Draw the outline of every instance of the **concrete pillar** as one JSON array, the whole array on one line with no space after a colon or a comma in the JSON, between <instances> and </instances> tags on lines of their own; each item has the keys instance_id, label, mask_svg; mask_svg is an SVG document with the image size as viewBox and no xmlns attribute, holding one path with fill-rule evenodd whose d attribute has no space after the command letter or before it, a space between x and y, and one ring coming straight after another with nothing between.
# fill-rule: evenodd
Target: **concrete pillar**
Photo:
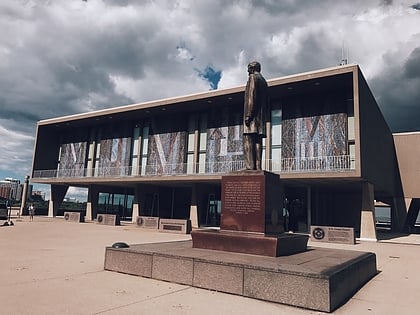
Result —
<instances>
[{"instance_id":1,"label":"concrete pillar","mask_svg":"<svg viewBox=\"0 0 420 315\"><path fill-rule=\"evenodd\" d=\"M134 190L133 208L132 213L132 223L137 223L137 217L140 216L140 195L139 186L136 186Z\"/></svg>"},{"instance_id":2,"label":"concrete pillar","mask_svg":"<svg viewBox=\"0 0 420 315\"><path fill-rule=\"evenodd\" d=\"M57 214L59 207L60 207L67 192L69 187L68 185L51 185L51 189L50 196L48 214L49 217L55 217Z\"/></svg>"},{"instance_id":3,"label":"concrete pillar","mask_svg":"<svg viewBox=\"0 0 420 315\"><path fill-rule=\"evenodd\" d=\"M406 209L407 210L407 214L405 220L404 227L403 231L406 232L410 233L415 226L416 220L419 214L420 210L420 199L418 198L412 198Z\"/></svg>"},{"instance_id":4,"label":"concrete pillar","mask_svg":"<svg viewBox=\"0 0 420 315\"><path fill-rule=\"evenodd\" d=\"M24 210L26 209L27 193L28 192L29 176L25 176L25 177L22 194L21 199L21 205L19 214L22 215L24 214Z\"/></svg>"},{"instance_id":5,"label":"concrete pillar","mask_svg":"<svg viewBox=\"0 0 420 315\"><path fill-rule=\"evenodd\" d=\"M95 219L97 214L99 196L99 192L97 188L93 185L89 187L88 192L86 208L86 213L85 220L87 221L91 221Z\"/></svg>"},{"instance_id":6,"label":"concrete pillar","mask_svg":"<svg viewBox=\"0 0 420 315\"><path fill-rule=\"evenodd\" d=\"M307 189L307 198L306 196L307 202L307 227L308 231L306 232L310 233L311 229L311 215L312 209L311 204L312 206L311 193L311 186L308 186Z\"/></svg>"},{"instance_id":7,"label":"concrete pillar","mask_svg":"<svg viewBox=\"0 0 420 315\"><path fill-rule=\"evenodd\" d=\"M374 186L368 182L364 182L362 185L362 206L361 213L360 236L360 240L378 241L377 240L376 227L375 222L375 218L374 195Z\"/></svg>"},{"instance_id":8,"label":"concrete pillar","mask_svg":"<svg viewBox=\"0 0 420 315\"><path fill-rule=\"evenodd\" d=\"M198 215L197 196L197 189L196 185L193 185L192 190L191 200L190 211L190 217L192 228L197 228L199 227L198 220Z\"/></svg>"},{"instance_id":9,"label":"concrete pillar","mask_svg":"<svg viewBox=\"0 0 420 315\"><path fill-rule=\"evenodd\" d=\"M392 199L391 210L391 230L394 232L401 232L404 230L404 226L406 222L407 217L407 213L408 207L406 206L406 202L405 198L401 197L395 197Z\"/></svg>"},{"instance_id":10,"label":"concrete pillar","mask_svg":"<svg viewBox=\"0 0 420 315\"><path fill-rule=\"evenodd\" d=\"M413 198L404 198L404 202L407 210L408 209L409 209L412 199Z\"/></svg>"}]
</instances>

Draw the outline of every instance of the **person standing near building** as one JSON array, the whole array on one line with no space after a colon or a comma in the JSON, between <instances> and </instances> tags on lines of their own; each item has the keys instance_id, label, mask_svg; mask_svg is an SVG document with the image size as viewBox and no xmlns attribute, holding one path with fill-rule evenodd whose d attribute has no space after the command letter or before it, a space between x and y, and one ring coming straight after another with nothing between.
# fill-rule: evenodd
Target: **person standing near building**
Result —
<instances>
[{"instance_id":1,"label":"person standing near building","mask_svg":"<svg viewBox=\"0 0 420 315\"><path fill-rule=\"evenodd\" d=\"M30 221L33 221L33 217L35 212L35 208L33 204L31 203L29 207L29 211Z\"/></svg>"},{"instance_id":2,"label":"person standing near building","mask_svg":"<svg viewBox=\"0 0 420 315\"><path fill-rule=\"evenodd\" d=\"M248 64L248 71L249 77L246 85L244 102L243 147L245 167L248 170L262 170L262 139L266 137L266 129L265 112L268 106L268 89L267 82L261 74L261 66L259 62L255 61Z\"/></svg>"}]
</instances>

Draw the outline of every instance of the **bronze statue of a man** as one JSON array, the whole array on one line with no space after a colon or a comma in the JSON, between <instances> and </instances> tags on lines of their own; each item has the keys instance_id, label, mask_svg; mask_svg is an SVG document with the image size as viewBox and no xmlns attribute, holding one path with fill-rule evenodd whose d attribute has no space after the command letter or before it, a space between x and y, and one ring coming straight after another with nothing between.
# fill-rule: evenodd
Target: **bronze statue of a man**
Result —
<instances>
[{"instance_id":1,"label":"bronze statue of a man","mask_svg":"<svg viewBox=\"0 0 420 315\"><path fill-rule=\"evenodd\" d=\"M244 101L244 115L243 138L243 148L245 167L248 170L262 170L262 139L266 137L265 116L265 112L268 106L268 91L267 82L261 74L261 66L259 62L254 61L248 64L249 77L247 82Z\"/></svg>"}]
</instances>

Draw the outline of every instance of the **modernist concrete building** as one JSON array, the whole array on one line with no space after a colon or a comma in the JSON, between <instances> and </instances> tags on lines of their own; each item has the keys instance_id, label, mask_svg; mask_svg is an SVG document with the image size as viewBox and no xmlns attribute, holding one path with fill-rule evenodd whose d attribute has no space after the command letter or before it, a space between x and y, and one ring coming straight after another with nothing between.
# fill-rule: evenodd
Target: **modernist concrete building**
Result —
<instances>
[{"instance_id":1,"label":"modernist concrete building","mask_svg":"<svg viewBox=\"0 0 420 315\"><path fill-rule=\"evenodd\" d=\"M244 86L207 92L38 121L31 182L51 185L50 215L55 216L69 186L88 187L87 220L94 219L98 213L117 213L124 219L135 221L138 214L166 218L192 219L193 227L219 225L221 205L221 177L225 174L243 168L242 143L242 126ZM410 200L420 196L419 189L414 185L405 186L405 179L414 184L419 175L417 166L417 178L400 176L405 166L410 167L410 161L403 159L399 166L393 137L361 72L357 65L347 65L268 80L271 103L264 150L265 170L279 174L285 190L284 207L290 212L290 230L308 232L311 225L353 227L361 238L376 239L374 208L374 201L379 200L391 206L393 230L402 230L406 224L407 211L410 207ZM397 143L406 143L402 136L396 136ZM279 204L279 213L283 212L283 205Z\"/></svg>"}]
</instances>

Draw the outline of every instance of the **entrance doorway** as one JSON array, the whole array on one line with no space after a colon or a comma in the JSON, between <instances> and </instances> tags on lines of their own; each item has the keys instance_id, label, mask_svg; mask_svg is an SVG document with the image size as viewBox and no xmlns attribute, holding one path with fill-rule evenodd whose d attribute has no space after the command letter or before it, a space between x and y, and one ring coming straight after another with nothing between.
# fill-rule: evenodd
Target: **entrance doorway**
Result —
<instances>
[{"instance_id":1,"label":"entrance doorway","mask_svg":"<svg viewBox=\"0 0 420 315\"><path fill-rule=\"evenodd\" d=\"M308 212L308 208L307 191L308 191L307 187L291 187L285 186L284 215L289 217L285 218L285 222L288 222L288 226L284 226L286 230L294 232L309 233Z\"/></svg>"},{"instance_id":2,"label":"entrance doorway","mask_svg":"<svg viewBox=\"0 0 420 315\"><path fill-rule=\"evenodd\" d=\"M188 219L189 215L191 200L191 187L159 187L153 192L145 193L144 205L142 208L142 215L173 219Z\"/></svg>"},{"instance_id":3,"label":"entrance doorway","mask_svg":"<svg viewBox=\"0 0 420 315\"><path fill-rule=\"evenodd\" d=\"M221 200L217 199L215 194L211 193L209 195L208 193L207 208L206 215L205 219L204 226L216 227L220 227L221 207Z\"/></svg>"},{"instance_id":4,"label":"entrance doorway","mask_svg":"<svg viewBox=\"0 0 420 315\"><path fill-rule=\"evenodd\" d=\"M99 193L98 206L98 214L114 214L119 215L120 219L124 221L131 221L132 217L132 213L134 196L131 194L124 194L114 193L103 192Z\"/></svg>"}]
</instances>

